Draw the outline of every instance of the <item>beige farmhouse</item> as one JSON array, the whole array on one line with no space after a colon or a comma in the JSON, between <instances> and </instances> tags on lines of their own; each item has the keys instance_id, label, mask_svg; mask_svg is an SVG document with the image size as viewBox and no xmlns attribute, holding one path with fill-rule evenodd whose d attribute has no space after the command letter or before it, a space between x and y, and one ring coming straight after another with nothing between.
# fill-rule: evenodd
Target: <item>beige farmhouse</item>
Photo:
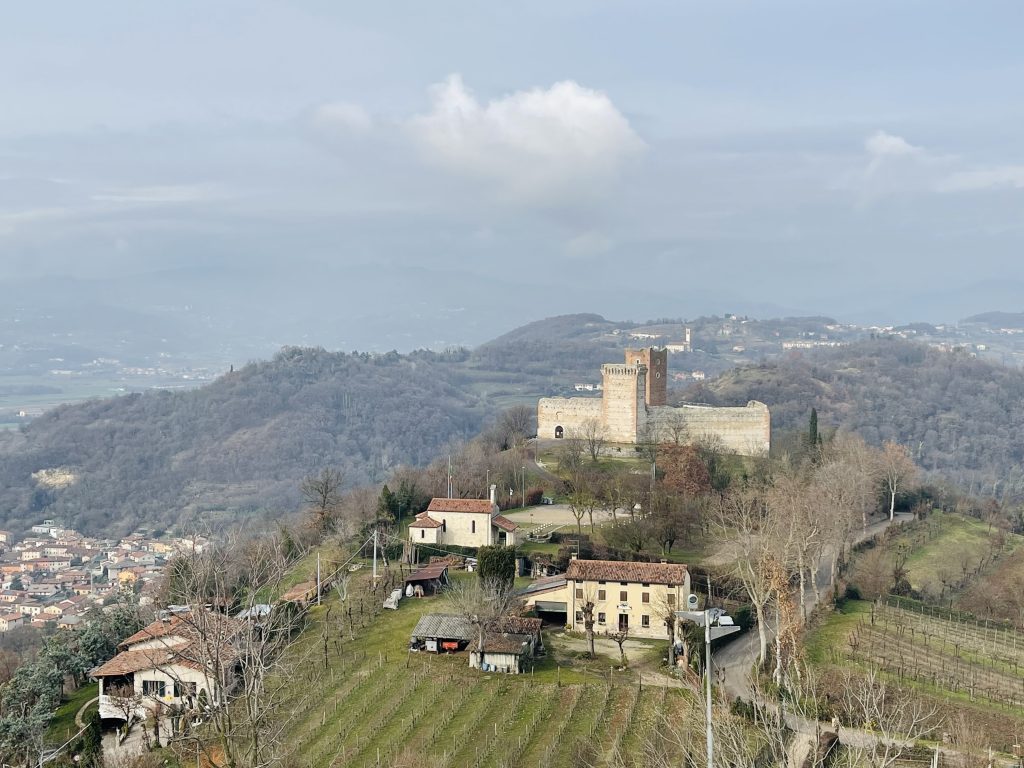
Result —
<instances>
[{"instance_id":1,"label":"beige farmhouse","mask_svg":"<svg viewBox=\"0 0 1024 768\"><path fill-rule=\"evenodd\" d=\"M146 712L162 705L191 709L204 704L215 705L225 701L238 679L238 655L233 641L245 624L224 615L198 609L184 615L158 620L120 643L118 654L91 673L99 683L100 717L125 720L129 717L144 717Z\"/></svg>"},{"instance_id":2,"label":"beige farmhouse","mask_svg":"<svg viewBox=\"0 0 1024 768\"><path fill-rule=\"evenodd\" d=\"M687 567L681 564L629 562L573 559L564 575L540 580L524 594L525 602L541 615L564 614L566 626L573 631L584 631L584 603L594 603L595 632L626 630L634 637L668 639L668 628L665 623L665 616L685 607L690 590L690 578Z\"/></svg>"},{"instance_id":3,"label":"beige farmhouse","mask_svg":"<svg viewBox=\"0 0 1024 768\"><path fill-rule=\"evenodd\" d=\"M465 547L498 546L515 546L517 525L501 515L495 500L495 486L491 485L491 499L461 499L433 498L426 511L417 515L415 521L409 525L409 540L412 545L451 545Z\"/></svg>"}]
</instances>

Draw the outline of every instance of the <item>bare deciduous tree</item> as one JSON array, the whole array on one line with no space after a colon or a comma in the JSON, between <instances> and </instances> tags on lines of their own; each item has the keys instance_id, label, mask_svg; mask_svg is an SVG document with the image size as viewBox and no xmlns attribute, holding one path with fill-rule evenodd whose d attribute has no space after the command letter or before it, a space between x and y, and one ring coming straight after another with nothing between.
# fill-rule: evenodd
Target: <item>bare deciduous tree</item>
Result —
<instances>
[{"instance_id":1,"label":"bare deciduous tree","mask_svg":"<svg viewBox=\"0 0 1024 768\"><path fill-rule=\"evenodd\" d=\"M603 424L600 420L591 418L584 421L581 425L578 431L578 436L582 439L587 451L590 456L592 462L596 463L602 452L607 442L607 432Z\"/></svg>"},{"instance_id":2,"label":"bare deciduous tree","mask_svg":"<svg viewBox=\"0 0 1024 768\"><path fill-rule=\"evenodd\" d=\"M917 473L917 468L905 446L891 442L885 442L880 458L883 477L886 489L890 496L889 519L893 520L896 497L899 492L907 490L915 481Z\"/></svg>"},{"instance_id":3,"label":"bare deciduous tree","mask_svg":"<svg viewBox=\"0 0 1024 768\"><path fill-rule=\"evenodd\" d=\"M326 533L330 528L340 500L343 481L343 476L340 471L326 466L319 473L305 477L300 484L300 493L303 499L309 506L312 526L321 533Z\"/></svg>"},{"instance_id":4,"label":"bare deciduous tree","mask_svg":"<svg viewBox=\"0 0 1024 768\"><path fill-rule=\"evenodd\" d=\"M475 640L475 649L479 655L479 663L483 664L486 635L495 627L502 617L510 615L518 605L518 599L514 594L511 582L500 579L474 579L453 583L445 592L446 601L455 614L465 617L474 628Z\"/></svg>"}]
</instances>

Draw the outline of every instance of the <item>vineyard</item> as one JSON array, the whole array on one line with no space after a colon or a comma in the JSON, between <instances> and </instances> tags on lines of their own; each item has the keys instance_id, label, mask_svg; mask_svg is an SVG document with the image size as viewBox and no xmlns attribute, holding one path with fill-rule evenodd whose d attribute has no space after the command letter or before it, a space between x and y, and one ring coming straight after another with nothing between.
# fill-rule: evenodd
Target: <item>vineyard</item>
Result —
<instances>
[{"instance_id":1,"label":"vineyard","mask_svg":"<svg viewBox=\"0 0 1024 768\"><path fill-rule=\"evenodd\" d=\"M981 620L952 611L932 608L891 597L882 603L848 602L810 647L816 661L839 665L851 664L875 666L896 680L924 686L1011 711L1024 707L1024 636L1009 625Z\"/></svg>"},{"instance_id":2,"label":"vineyard","mask_svg":"<svg viewBox=\"0 0 1024 768\"><path fill-rule=\"evenodd\" d=\"M344 604L334 594L326 605L313 609L313 621L291 650L302 661L290 687L292 723L288 742L295 747L294 765L307 767L392 765L411 761L442 767L483 766L506 768L523 765L570 766L580 748L599 763L616 753L641 756L647 739L664 717L683 716L691 706L680 690L650 685L629 673L610 675L582 667L557 668L549 659L530 674L518 676L488 675L469 669L465 654L442 656L407 652L408 637L420 614L442 608L435 599L403 600L399 611L381 611L379 601L364 588L351 588Z\"/></svg>"}]
</instances>

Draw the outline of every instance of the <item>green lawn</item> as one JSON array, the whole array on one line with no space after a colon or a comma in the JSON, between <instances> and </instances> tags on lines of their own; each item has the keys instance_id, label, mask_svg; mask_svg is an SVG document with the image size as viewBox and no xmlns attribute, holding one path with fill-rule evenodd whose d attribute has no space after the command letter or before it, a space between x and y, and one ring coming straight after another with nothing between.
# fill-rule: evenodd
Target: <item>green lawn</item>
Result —
<instances>
[{"instance_id":1,"label":"green lawn","mask_svg":"<svg viewBox=\"0 0 1024 768\"><path fill-rule=\"evenodd\" d=\"M62 744L72 736L77 733L79 729L75 722L76 714L86 703L98 695L98 683L91 683L83 686L68 696L56 711L48 727L46 737L48 742L56 744Z\"/></svg>"}]
</instances>

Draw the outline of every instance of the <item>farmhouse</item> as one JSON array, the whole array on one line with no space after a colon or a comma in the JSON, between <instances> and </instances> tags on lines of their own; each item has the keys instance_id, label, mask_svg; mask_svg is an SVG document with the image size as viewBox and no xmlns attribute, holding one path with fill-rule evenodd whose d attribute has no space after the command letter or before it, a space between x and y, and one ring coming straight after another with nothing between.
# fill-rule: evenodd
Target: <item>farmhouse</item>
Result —
<instances>
[{"instance_id":1,"label":"farmhouse","mask_svg":"<svg viewBox=\"0 0 1024 768\"><path fill-rule=\"evenodd\" d=\"M130 712L134 716L145 716L145 711L161 704L195 708L205 702L212 705L224 702L238 680L238 654L233 642L245 624L222 614L199 609L186 614L179 614L167 619L159 619L122 642L117 655L93 671L91 676L99 681L100 717L125 720Z\"/></svg>"},{"instance_id":2,"label":"farmhouse","mask_svg":"<svg viewBox=\"0 0 1024 768\"><path fill-rule=\"evenodd\" d=\"M690 587L690 577L686 566L681 564L583 560L573 558L564 576L552 578L528 588L522 594L526 603L542 615L564 617L566 628L577 631L584 631L584 606L588 601L594 604L595 632L626 631L636 637L668 639L668 631L663 617L679 606L685 606Z\"/></svg>"},{"instance_id":3,"label":"farmhouse","mask_svg":"<svg viewBox=\"0 0 1024 768\"><path fill-rule=\"evenodd\" d=\"M496 486L490 485L490 499L463 499L433 498L426 511L417 515L415 521L409 525L409 540L412 545L450 545L466 547L497 546L515 546L517 525L500 514L495 498Z\"/></svg>"}]
</instances>

